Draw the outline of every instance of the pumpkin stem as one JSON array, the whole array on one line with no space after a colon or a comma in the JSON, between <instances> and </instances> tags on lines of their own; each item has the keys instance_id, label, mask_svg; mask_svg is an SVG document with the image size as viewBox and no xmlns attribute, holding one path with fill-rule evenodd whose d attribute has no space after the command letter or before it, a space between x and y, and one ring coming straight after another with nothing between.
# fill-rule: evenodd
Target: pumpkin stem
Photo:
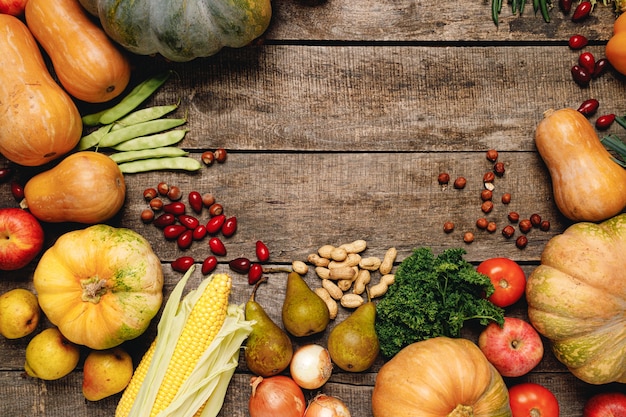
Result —
<instances>
[{"instance_id":1,"label":"pumpkin stem","mask_svg":"<svg viewBox=\"0 0 626 417\"><path fill-rule=\"evenodd\" d=\"M456 407L447 417L470 417L474 416L473 409L471 406L464 405L460 404L459 403Z\"/></svg>"},{"instance_id":2,"label":"pumpkin stem","mask_svg":"<svg viewBox=\"0 0 626 417\"><path fill-rule=\"evenodd\" d=\"M100 301L100 299L107 291L106 284L106 280L95 277L90 278L81 280L81 286L83 290L81 297L82 301L89 302L96 304Z\"/></svg>"}]
</instances>

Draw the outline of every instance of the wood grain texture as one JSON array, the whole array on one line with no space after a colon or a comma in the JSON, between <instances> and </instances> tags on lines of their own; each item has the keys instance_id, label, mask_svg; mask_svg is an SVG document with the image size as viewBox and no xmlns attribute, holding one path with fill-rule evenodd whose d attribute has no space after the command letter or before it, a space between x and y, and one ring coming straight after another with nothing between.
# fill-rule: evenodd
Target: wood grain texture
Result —
<instances>
[{"instance_id":1,"label":"wood grain texture","mask_svg":"<svg viewBox=\"0 0 626 417\"><path fill-rule=\"evenodd\" d=\"M210 192L239 223L238 233L225 241L229 253L220 259L219 271L229 272L227 261L238 256L253 257L255 240L264 240L272 254L269 266L287 266L294 260L304 260L321 245L367 239L369 256L382 256L389 247L398 248L398 263L418 247L427 246L438 252L451 247L464 247L468 261L477 264L488 257L505 256L520 262L528 275L538 264L544 244L569 225L553 204L549 175L533 143L534 128L547 108L576 107L590 96L601 102L599 113L623 113L626 108L626 79L612 69L583 89L572 81L570 70L580 52L567 48L567 39L578 32L592 40L587 50L602 58L614 18L611 8L598 4L591 18L577 25L553 7L549 25L529 9L521 16L512 16L505 4L498 28L491 22L489 2L448 3L407 0L274 0L272 25L256 44L183 64L166 62L158 57L134 57L131 87L149 75L170 68L176 73L145 105L181 103L173 117L187 117L189 132L180 145L198 159L203 151L223 147L228 150L228 160L195 173L161 172L126 175L128 191L124 209L109 224L134 229L148 239L163 263L166 298L180 277L169 264L180 255L191 255L199 263L210 254L205 240L182 252L156 228L142 223L138 215L147 206L142 191L163 181L180 186L185 195L191 191ZM0 339L0 415L12 417L112 416L120 394L98 402L87 402L81 394L82 364L65 379L43 382L24 376L24 350L30 337L19 340ZM574 378L547 348L544 360L529 376L507 380L510 385L527 380L544 384L556 393L563 417L581 417L584 402L595 392L625 389L621 385L591 386ZM367 373L355 374L336 371L323 391L344 398L354 416L371 417L370 398L382 357ZM528 234L529 244L522 251L500 234L510 210L525 218L536 212L552 223L548 233L534 229ZM247 417L250 374L241 360L219 416ZM493 168L484 155L490 147L498 150L507 172L495 181L494 210L487 215L479 209L483 174ZM286 274L280 272L259 290L258 300L278 324ZM0 273L0 293L16 287L31 288L34 263L23 270ZM144 335L124 345L138 361L156 333L156 319ZM245 303L251 290L245 276L236 274L231 302ZM47 248L62 233L84 226L72 224L45 224ZM437 184L437 175L442 172L468 179L463 191ZM475 222L482 215L499 224L495 234L476 229ZM0 187L0 207L18 206L6 183ZM42 168L16 168L15 180L23 184ZM523 301L506 310L508 315L526 318L526 306ZM293 342L295 346L310 342L325 343L329 333ZM481 328L469 323L463 335L475 341ZM78 103L83 115L105 106ZM441 230L445 221L455 222L455 231L448 235ZM320 284L312 270L304 277L311 287ZM512 203L503 206L499 199L504 191L512 194ZM476 234L472 245L461 242L465 231ZM197 270L188 287L196 286L202 277ZM621 127L614 125L607 133L624 134ZM333 326L350 313L342 309ZM51 325L44 319L39 329Z\"/></svg>"}]
</instances>

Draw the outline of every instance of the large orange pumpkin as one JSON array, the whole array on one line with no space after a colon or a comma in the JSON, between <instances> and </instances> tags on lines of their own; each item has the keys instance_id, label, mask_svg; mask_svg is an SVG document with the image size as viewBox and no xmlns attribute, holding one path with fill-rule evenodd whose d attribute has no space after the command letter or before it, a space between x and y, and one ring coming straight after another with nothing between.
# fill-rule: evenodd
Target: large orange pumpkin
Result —
<instances>
[{"instance_id":1,"label":"large orange pumpkin","mask_svg":"<svg viewBox=\"0 0 626 417\"><path fill-rule=\"evenodd\" d=\"M135 338L144 332L162 304L163 275L160 262L147 240L132 230L100 224L65 233L43 255L34 272L34 284L42 310L68 340L95 349L107 349L118 345L127 340Z\"/></svg>"},{"instance_id":2,"label":"large orange pumpkin","mask_svg":"<svg viewBox=\"0 0 626 417\"><path fill-rule=\"evenodd\" d=\"M476 344L466 339L460 338L437 337L408 345L399 352L381 368L377 376L372 397L372 408L374 417L412 417L416 416L443 417L451 416L496 417L511 417L511 412L507 388L501 376L485 357Z\"/></svg>"}]
</instances>

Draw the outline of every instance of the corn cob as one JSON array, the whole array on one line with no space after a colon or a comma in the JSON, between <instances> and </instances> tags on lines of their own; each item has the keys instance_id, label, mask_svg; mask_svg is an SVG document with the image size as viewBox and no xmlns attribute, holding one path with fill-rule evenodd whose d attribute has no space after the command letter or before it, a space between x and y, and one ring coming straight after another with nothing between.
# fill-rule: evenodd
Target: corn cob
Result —
<instances>
[{"instance_id":1,"label":"corn cob","mask_svg":"<svg viewBox=\"0 0 626 417\"><path fill-rule=\"evenodd\" d=\"M164 335L160 335L162 328L159 322L159 334L142 359L135 372L116 409L116 417L125 417L129 416L140 389L153 389L157 387L141 387L145 383L151 386L154 381L159 381L158 390L148 396L148 403L153 404L149 416L154 417L169 406L175 399L183 382L189 377L200 359L205 353L222 328L228 312L230 313L228 300L232 284L231 278L226 274L215 274L202 289L199 297L193 301L189 301L187 296L179 306L170 305L169 300L166 310L172 310L167 313L168 318L173 311L175 315L184 315L184 324L176 341L169 340L169 347L159 345L159 341L162 337L166 340L171 330L164 322ZM164 374L150 380L145 379L151 365L158 367L166 367ZM189 271L169 298L180 298L184 283L190 274ZM167 363L152 363L154 356L167 359ZM163 355L175 343L173 352ZM204 407L202 406L195 414L199 416ZM143 404L136 407L142 409ZM185 309L190 310L185 315ZM177 327L169 323L170 327ZM165 310L162 316L166 316ZM137 414L133 411L133 417Z\"/></svg>"}]
</instances>

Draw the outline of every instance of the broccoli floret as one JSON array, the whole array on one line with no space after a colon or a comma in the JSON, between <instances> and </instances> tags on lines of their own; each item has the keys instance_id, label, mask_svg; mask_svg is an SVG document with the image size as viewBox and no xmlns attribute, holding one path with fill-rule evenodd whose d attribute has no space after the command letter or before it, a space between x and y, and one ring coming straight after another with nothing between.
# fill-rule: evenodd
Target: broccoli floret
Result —
<instances>
[{"instance_id":1,"label":"broccoli floret","mask_svg":"<svg viewBox=\"0 0 626 417\"><path fill-rule=\"evenodd\" d=\"M504 320L504 310L486 299L495 291L489 277L476 271L472 265L462 258L466 251L461 248L446 249L436 258L430 248L418 248L408 257L400 263L395 273L395 283L390 286L386 294L377 304L376 330L380 343L381 353L390 359L404 347L415 342L439 336L458 337L465 322L475 318L484 326L493 321L503 326Z\"/></svg>"}]
</instances>

